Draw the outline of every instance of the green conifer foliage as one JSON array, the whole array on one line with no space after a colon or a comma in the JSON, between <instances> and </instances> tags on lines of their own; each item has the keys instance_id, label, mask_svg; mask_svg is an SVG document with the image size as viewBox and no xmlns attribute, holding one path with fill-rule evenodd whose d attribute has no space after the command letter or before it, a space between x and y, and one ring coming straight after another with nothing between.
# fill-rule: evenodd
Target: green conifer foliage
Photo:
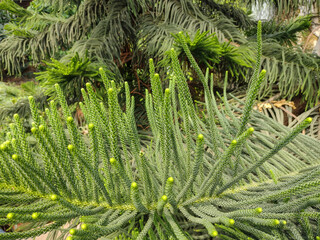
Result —
<instances>
[{"instance_id":1,"label":"green conifer foliage","mask_svg":"<svg viewBox=\"0 0 320 240\"><path fill-rule=\"evenodd\" d=\"M264 76L264 70L256 69L246 103L228 104L226 93L222 99L223 107L218 106L212 88L213 78L201 73L190 53L186 54L197 71L205 89L205 101L202 106L203 115L199 114L193 103L174 50L171 50L173 76L168 89L162 89L159 75L151 67L152 93L146 91L146 107L152 135L139 134L135 123L134 110L134 98L130 98L129 87L125 87L127 99L125 109L118 103L118 91L114 82L104 79L108 94L107 108L99 102L90 83L82 90L84 101L81 105L88 124L89 136L83 135L77 128L59 86L56 89L64 120L59 117L56 102L51 101L45 117L39 116L32 96L29 100L34 121L32 133L38 142L36 151L31 151L19 117L15 115L7 141L0 145L0 224L32 223L28 230L1 234L0 239L23 239L61 228L68 222L69 229L62 230L62 238L70 240L77 239L126 239L125 233L134 228L134 239L318 239L320 228L319 224L320 174L320 142L299 133L311 123L311 118L304 119L295 129L289 129L259 113L252 111L252 104ZM240 120L236 116L240 113L244 114Z\"/></svg>"}]
</instances>

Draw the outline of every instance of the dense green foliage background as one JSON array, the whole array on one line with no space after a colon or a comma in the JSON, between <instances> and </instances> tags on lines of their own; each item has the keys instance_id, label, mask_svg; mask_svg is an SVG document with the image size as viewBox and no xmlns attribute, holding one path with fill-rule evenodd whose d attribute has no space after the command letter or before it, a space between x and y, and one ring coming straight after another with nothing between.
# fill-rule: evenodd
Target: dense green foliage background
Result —
<instances>
[{"instance_id":1,"label":"dense green foliage background","mask_svg":"<svg viewBox=\"0 0 320 240\"><path fill-rule=\"evenodd\" d=\"M21 8L12 0L1 0L0 9L10 12L14 17L6 26L6 37L0 44L0 57L1 67L9 75L21 75L23 66L28 63L35 65L51 58L58 60L63 64L67 64L77 53L80 58L88 57L91 62L104 67L112 72L116 81L127 80L133 88L143 93L143 88L150 86L147 73L148 66L147 61L151 56L157 62L165 59L165 52L175 45L179 50L179 44L172 34L182 31L190 36L191 48L196 52L195 56L203 70L209 65L215 73L216 85L221 86L225 71L229 70L232 78L230 82L238 84L245 81L245 75L251 76L255 42L256 21L249 17L250 7L254 1L217 1L212 0L196 1L192 0L172 1L167 0L157 1L144 1L126 0L114 1L92 0L66 1L34 0L28 9ZM266 81L260 92L260 96L270 95L276 86L282 95L289 99L298 94L302 94L309 106L313 106L319 97L318 89L319 85L319 58L303 52L297 44L298 40L297 33L310 28L310 16L296 18L298 7L304 5L310 8L313 3L316 7L319 1L292 1L283 0L274 2L279 14L279 18L263 23L263 54L262 65L267 71ZM286 16L290 16L292 20L283 20ZM179 60L183 61L185 57L181 55ZM215 44L220 44L221 48L216 48ZM197 76L192 73L192 77L196 80ZM208 35L204 36L207 30Z\"/></svg>"}]
</instances>

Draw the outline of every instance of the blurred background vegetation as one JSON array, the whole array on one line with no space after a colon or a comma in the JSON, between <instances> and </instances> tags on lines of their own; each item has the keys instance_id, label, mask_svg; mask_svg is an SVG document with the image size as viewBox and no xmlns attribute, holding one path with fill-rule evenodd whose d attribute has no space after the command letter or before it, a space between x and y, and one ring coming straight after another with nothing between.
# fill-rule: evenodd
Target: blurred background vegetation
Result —
<instances>
[{"instance_id":1,"label":"blurred background vegetation","mask_svg":"<svg viewBox=\"0 0 320 240\"><path fill-rule=\"evenodd\" d=\"M91 82L101 98L105 98L106 94L100 89L101 83L99 66L107 71L107 77L116 81L120 90L124 80L128 81L136 100L138 115L143 123L144 116L144 90L150 88L148 65L148 58L154 58L157 65L162 66L169 61L166 52L173 47L177 50L181 62L189 79L188 83L195 99L201 101L203 93L198 80L183 51L176 34L181 31L187 36L187 43L192 53L204 71L207 67L214 75L216 92L222 90L226 70L229 74L227 90L238 96L247 86L246 79L250 79L254 62L257 20L261 19L263 23L263 50L262 67L267 70L267 76L260 94L260 101L264 102L271 98L275 101L284 99L295 104L291 114L296 116L318 105L320 93L320 59L317 53L317 41L320 0L309 1L305 0L294 1L286 0L157 0L40 0L26 1L0 0L0 66L3 94L1 92L0 111L1 125L5 125L15 111L25 118L27 124L30 113L26 99L26 95L35 95L39 105L44 109L47 98L55 100L53 85L58 82L61 86L69 102L74 105L74 113L81 119L81 113L77 112L77 105L82 99L80 90L86 82ZM164 76L170 69L159 73Z\"/></svg>"}]
</instances>

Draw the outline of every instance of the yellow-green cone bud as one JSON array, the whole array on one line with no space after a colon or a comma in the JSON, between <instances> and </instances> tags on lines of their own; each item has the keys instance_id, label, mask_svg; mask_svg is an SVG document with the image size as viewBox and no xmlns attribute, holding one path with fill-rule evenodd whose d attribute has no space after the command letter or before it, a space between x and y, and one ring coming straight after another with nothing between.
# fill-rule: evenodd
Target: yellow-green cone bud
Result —
<instances>
[{"instance_id":1,"label":"yellow-green cone bud","mask_svg":"<svg viewBox=\"0 0 320 240\"><path fill-rule=\"evenodd\" d=\"M0 146L0 150L5 150L6 149L6 145L5 144L1 144Z\"/></svg>"},{"instance_id":2,"label":"yellow-green cone bud","mask_svg":"<svg viewBox=\"0 0 320 240\"><path fill-rule=\"evenodd\" d=\"M32 214L32 218L34 219L38 219L39 215L40 214L36 212Z\"/></svg>"},{"instance_id":3,"label":"yellow-green cone bud","mask_svg":"<svg viewBox=\"0 0 320 240\"><path fill-rule=\"evenodd\" d=\"M82 230L87 230L88 229L88 225L86 224L82 224L81 227Z\"/></svg>"},{"instance_id":4,"label":"yellow-green cone bud","mask_svg":"<svg viewBox=\"0 0 320 240\"><path fill-rule=\"evenodd\" d=\"M33 127L32 126L31 131L33 134L37 132L37 128L36 127Z\"/></svg>"},{"instance_id":5,"label":"yellow-green cone bud","mask_svg":"<svg viewBox=\"0 0 320 240\"><path fill-rule=\"evenodd\" d=\"M70 144L69 144L67 148L68 148L69 151L72 151L74 148L74 146Z\"/></svg>"},{"instance_id":6,"label":"yellow-green cone bud","mask_svg":"<svg viewBox=\"0 0 320 240\"><path fill-rule=\"evenodd\" d=\"M205 137L201 134L198 135L198 140L203 140L204 138Z\"/></svg>"},{"instance_id":7,"label":"yellow-green cone bud","mask_svg":"<svg viewBox=\"0 0 320 240\"><path fill-rule=\"evenodd\" d=\"M254 131L254 128L252 127L251 126L248 130L251 135Z\"/></svg>"},{"instance_id":8,"label":"yellow-green cone bud","mask_svg":"<svg viewBox=\"0 0 320 240\"><path fill-rule=\"evenodd\" d=\"M67 122L72 122L73 120L74 119L70 116L68 117L67 118Z\"/></svg>"},{"instance_id":9,"label":"yellow-green cone bud","mask_svg":"<svg viewBox=\"0 0 320 240\"><path fill-rule=\"evenodd\" d=\"M275 225L279 225L280 223L281 222L277 219L276 219L273 221Z\"/></svg>"},{"instance_id":10,"label":"yellow-green cone bud","mask_svg":"<svg viewBox=\"0 0 320 240\"><path fill-rule=\"evenodd\" d=\"M174 182L174 178L173 177L169 177L168 180L168 182L173 183Z\"/></svg>"},{"instance_id":11,"label":"yellow-green cone bud","mask_svg":"<svg viewBox=\"0 0 320 240\"><path fill-rule=\"evenodd\" d=\"M39 130L42 131L45 129L44 125L39 125Z\"/></svg>"},{"instance_id":12,"label":"yellow-green cone bud","mask_svg":"<svg viewBox=\"0 0 320 240\"><path fill-rule=\"evenodd\" d=\"M263 209L259 207L260 208L257 208L255 209L257 213L261 213L263 210Z\"/></svg>"},{"instance_id":13,"label":"yellow-green cone bud","mask_svg":"<svg viewBox=\"0 0 320 240\"><path fill-rule=\"evenodd\" d=\"M162 200L166 202L168 199L166 195L164 195L160 198L162 198Z\"/></svg>"},{"instance_id":14,"label":"yellow-green cone bud","mask_svg":"<svg viewBox=\"0 0 320 240\"><path fill-rule=\"evenodd\" d=\"M6 219L13 219L14 215L14 213L8 213L6 217L8 218Z\"/></svg>"},{"instance_id":15,"label":"yellow-green cone bud","mask_svg":"<svg viewBox=\"0 0 320 240\"><path fill-rule=\"evenodd\" d=\"M55 194L52 194L50 197L50 198L52 201L56 201L58 198L59 197Z\"/></svg>"},{"instance_id":16,"label":"yellow-green cone bud","mask_svg":"<svg viewBox=\"0 0 320 240\"><path fill-rule=\"evenodd\" d=\"M111 164L112 164L116 163L116 159L114 158L110 158L110 160L109 160Z\"/></svg>"}]
</instances>

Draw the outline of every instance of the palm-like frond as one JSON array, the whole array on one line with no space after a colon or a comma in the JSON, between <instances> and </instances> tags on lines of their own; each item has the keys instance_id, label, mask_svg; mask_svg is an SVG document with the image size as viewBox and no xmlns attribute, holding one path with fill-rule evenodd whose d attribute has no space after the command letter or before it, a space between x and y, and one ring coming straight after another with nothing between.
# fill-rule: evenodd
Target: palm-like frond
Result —
<instances>
[{"instance_id":1,"label":"palm-like frond","mask_svg":"<svg viewBox=\"0 0 320 240\"><path fill-rule=\"evenodd\" d=\"M189 50L203 70L208 67L215 70L213 74L218 75L227 71L232 74L230 75L238 80L240 76L244 78L248 68L251 68L254 61L253 58L253 51L245 45L236 46L230 42L226 42L220 43L217 37L213 34L209 35L207 31L202 33L198 30L192 37L187 33L185 33L185 37L181 39L180 34L172 34L175 41L173 45L177 52L178 57L183 66L185 66L185 70L189 70L186 52L183 47L185 42ZM162 65L168 65L170 61L170 57L165 57L161 62Z\"/></svg>"},{"instance_id":2,"label":"palm-like frond","mask_svg":"<svg viewBox=\"0 0 320 240\"><path fill-rule=\"evenodd\" d=\"M215 33L220 41L224 41L226 39L231 39L237 42L245 42L244 37L231 21L221 15L212 16L212 13L208 16L199 13L195 6L193 6L186 10L183 4L184 1L180 2L176 1L159 1L155 8L155 12L143 16L140 20L138 32L139 41L138 44L138 50L142 52L149 57L151 56L156 59L160 57L172 47L174 40L171 36L171 34L175 34L181 31L193 33L200 31L201 33L207 31L211 34Z\"/></svg>"},{"instance_id":3,"label":"palm-like frond","mask_svg":"<svg viewBox=\"0 0 320 240\"><path fill-rule=\"evenodd\" d=\"M20 67L24 62L26 56L31 56L34 64L39 63L42 59L46 59L50 56L54 56L62 47L70 47L76 41L87 36L92 29L98 22L101 16L105 14L105 2L93 1L84 1L79 8L76 15L74 15L67 19L60 17L52 17L51 15L43 14L33 12L25 24L28 27L36 25L37 34L22 37L10 35L0 43L0 59L2 68L7 70L9 75L16 74L20 74ZM36 21L40 24L35 24Z\"/></svg>"},{"instance_id":4,"label":"palm-like frond","mask_svg":"<svg viewBox=\"0 0 320 240\"><path fill-rule=\"evenodd\" d=\"M181 59L186 59L187 57L183 48L183 42L185 41L189 49L194 57L198 60L199 64L204 64L206 67L213 68L212 65L220 62L220 58L222 54L222 49L219 42L217 37L213 34L208 36L208 32L199 33L201 31L197 31L193 39L191 40L189 35L187 32L185 37L180 38L180 34L173 35L175 42L174 46L176 47L178 56Z\"/></svg>"},{"instance_id":5,"label":"palm-like frond","mask_svg":"<svg viewBox=\"0 0 320 240\"><path fill-rule=\"evenodd\" d=\"M266 77L267 81L264 82L260 91L261 97L265 96L272 91L272 89L276 84L282 96L289 99L301 93L306 101L308 106L315 106L319 100L320 92L318 91L319 87L319 58L313 55L303 53L299 47L293 49L291 48L285 48L273 41L265 41L263 45L264 48L263 53L262 67L268 70L268 73Z\"/></svg>"},{"instance_id":6,"label":"palm-like frond","mask_svg":"<svg viewBox=\"0 0 320 240\"><path fill-rule=\"evenodd\" d=\"M38 0L33 0L36 4L50 6L50 8L51 8L58 12L59 11L63 11L71 5L72 6L80 7L79 6L85 1L83 0L42 0L36 1Z\"/></svg>"},{"instance_id":7,"label":"palm-like frond","mask_svg":"<svg viewBox=\"0 0 320 240\"><path fill-rule=\"evenodd\" d=\"M244 30L250 28L255 24L252 18L250 18L246 12L242 9L236 6L235 6L231 3L230 2L221 4L220 1L202 0L199 5L203 8L203 11L208 11L210 15L213 12L209 12L213 10L217 13L221 14L230 19L232 19L234 24Z\"/></svg>"},{"instance_id":8,"label":"palm-like frond","mask_svg":"<svg viewBox=\"0 0 320 240\"><path fill-rule=\"evenodd\" d=\"M64 95L68 96L67 99L68 104L72 104L81 101L81 88L83 88L87 82L91 82L96 87L99 83L100 78L96 76L99 76L98 67L91 63L90 59L86 55L84 58L80 58L78 54L74 55L69 62L64 62L62 63L52 58L52 62L46 62L46 70L41 72L35 73L37 75L36 80L39 81L41 86L44 87L46 95L50 96L50 99L56 99L56 96L54 86L57 82L61 86L64 92Z\"/></svg>"},{"instance_id":9,"label":"palm-like frond","mask_svg":"<svg viewBox=\"0 0 320 240\"><path fill-rule=\"evenodd\" d=\"M320 117L319 110L319 105L314 107L303 113L297 116L293 114L293 110L291 106L284 106L280 108L279 107L274 105L275 104L270 104L271 108L262 108L264 114L271 117L276 121L284 124L288 124L286 125L291 128L295 126L301 122L301 121L307 117L312 117L314 120L310 126L306 129L305 134L314 138L316 138L320 140L320 136L319 117Z\"/></svg>"},{"instance_id":10,"label":"palm-like frond","mask_svg":"<svg viewBox=\"0 0 320 240\"><path fill-rule=\"evenodd\" d=\"M310 16L303 16L280 22L273 20L262 23L262 29L263 39L268 39L268 40L272 39L276 41L280 44L286 46L292 46L297 44L298 38L297 34L307 29L311 26L311 20ZM246 31L250 39L256 39L256 32L257 30L256 27Z\"/></svg>"},{"instance_id":11,"label":"palm-like frond","mask_svg":"<svg viewBox=\"0 0 320 240\"><path fill-rule=\"evenodd\" d=\"M128 7L129 7L125 1L113 1L108 1L106 8L111 13L106 15L97 25L92 31L90 38L81 40L75 43L70 52L76 52L80 54L80 56L84 55L87 51L89 57L94 60L105 64L116 74L118 78L121 78L116 64L114 61L115 58L121 67L121 61L120 56L121 50L126 44L130 44L134 38L135 34L134 30L130 11L128 11Z\"/></svg>"}]
</instances>

